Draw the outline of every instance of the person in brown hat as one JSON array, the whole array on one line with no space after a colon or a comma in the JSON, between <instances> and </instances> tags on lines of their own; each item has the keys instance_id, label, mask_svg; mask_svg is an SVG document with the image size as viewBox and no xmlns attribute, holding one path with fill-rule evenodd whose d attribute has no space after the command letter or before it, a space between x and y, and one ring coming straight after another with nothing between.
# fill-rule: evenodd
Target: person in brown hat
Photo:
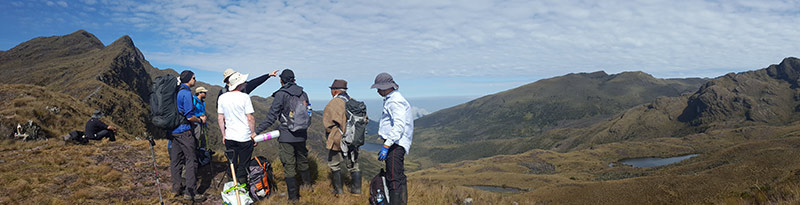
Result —
<instances>
[{"instance_id":1,"label":"person in brown hat","mask_svg":"<svg viewBox=\"0 0 800 205\"><path fill-rule=\"evenodd\" d=\"M379 153L378 160L385 161L386 175L386 179L388 183L389 194L390 204L406 204L408 200L407 183L404 167L404 157L409 151L412 143L413 135L413 116L410 112L411 107L407 100L397 91L399 87L395 82L390 74L386 73L381 73L375 77L374 83L370 88L376 88L379 95L384 98L383 114L379 122L379 137L384 140L384 144Z\"/></svg>"},{"instance_id":2,"label":"person in brown hat","mask_svg":"<svg viewBox=\"0 0 800 205\"><path fill-rule=\"evenodd\" d=\"M323 112L323 125L325 129L327 138L326 145L328 152L327 160L331 173L332 179L333 193L338 195L343 193L341 172L340 167L341 162L344 161L347 168L351 175L353 185L350 190L352 194L360 194L361 176L357 161L358 151L358 147L349 147L343 144L343 135L346 131L348 118L347 116L346 103L352 99L347 93L347 80L336 79L329 88L331 89L331 94L333 98L326 106Z\"/></svg>"}]
</instances>

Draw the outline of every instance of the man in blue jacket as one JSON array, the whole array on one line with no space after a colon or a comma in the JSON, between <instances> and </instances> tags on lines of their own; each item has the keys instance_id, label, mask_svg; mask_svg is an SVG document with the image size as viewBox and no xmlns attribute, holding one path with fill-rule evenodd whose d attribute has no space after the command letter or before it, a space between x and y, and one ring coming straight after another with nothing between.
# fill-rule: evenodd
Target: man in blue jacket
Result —
<instances>
[{"instance_id":1,"label":"man in blue jacket","mask_svg":"<svg viewBox=\"0 0 800 205\"><path fill-rule=\"evenodd\" d=\"M390 74L386 73L381 73L375 77L374 84L370 87L377 89L378 94L384 98L384 103L382 115L379 122L379 129L378 133L380 137L385 140L378 157L378 161L385 161L386 179L388 183L389 193L389 202L392 204L407 204L407 183L406 176L404 172L404 157L409 151L412 143L413 135L413 115L410 113L411 107L407 100L397 91L399 87L395 82Z\"/></svg>"},{"instance_id":2,"label":"man in blue jacket","mask_svg":"<svg viewBox=\"0 0 800 205\"><path fill-rule=\"evenodd\" d=\"M183 193L183 199L188 200L201 201L206 200L204 196L196 194L196 172L198 165L196 159L196 148L197 144L191 129L191 125L187 123L180 125L171 132L172 141L172 145L169 149L170 153L170 168L173 187L173 192L177 195ZM177 96L176 102L179 112L184 114L184 117L191 123L205 123L202 119L195 116L195 107L193 101L193 96L190 88L194 86L196 82L194 72L185 69L180 75L180 80L181 84ZM185 169L185 179L181 177L181 163ZM182 181L186 185L185 189L181 187Z\"/></svg>"}]
</instances>

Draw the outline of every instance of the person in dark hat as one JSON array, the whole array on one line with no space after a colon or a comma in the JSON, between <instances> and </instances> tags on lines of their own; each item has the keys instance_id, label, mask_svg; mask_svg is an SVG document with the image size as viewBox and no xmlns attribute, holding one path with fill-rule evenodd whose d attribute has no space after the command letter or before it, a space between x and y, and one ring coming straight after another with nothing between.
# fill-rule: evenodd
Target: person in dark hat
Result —
<instances>
[{"instance_id":1,"label":"person in dark hat","mask_svg":"<svg viewBox=\"0 0 800 205\"><path fill-rule=\"evenodd\" d=\"M412 143L413 135L413 115L410 113L411 107L407 100L397 91L399 87L395 82L390 74L386 73L381 73L375 77L374 84L370 87L377 89L378 94L384 98L384 103L382 116L379 122L379 137L385 141L379 153L378 161L385 161L386 179L388 183L390 204L407 204L408 200L407 183L406 176L404 172L404 156L408 154Z\"/></svg>"},{"instance_id":2,"label":"person in dark hat","mask_svg":"<svg viewBox=\"0 0 800 205\"><path fill-rule=\"evenodd\" d=\"M296 84L295 76L293 71L289 69L284 69L280 75L280 79L282 87L272 95L274 99L266 118L263 122L259 124L253 136L264 131L273 125L276 120L280 121L278 128L280 135L278 139L280 152L279 156L284 168L284 174L287 186L288 197L290 201L295 201L299 200L299 186L296 177L299 173L304 186L310 188L312 183L310 175L308 157L308 150L306 146L307 134L307 129L301 129L294 131L290 130L286 119L297 114L306 114L304 113L294 113L293 106L289 104L297 99L301 100L304 105L309 108L308 97L302 87Z\"/></svg>"},{"instance_id":3,"label":"person in dark hat","mask_svg":"<svg viewBox=\"0 0 800 205\"><path fill-rule=\"evenodd\" d=\"M341 172L340 168L340 164L344 161L347 168L351 175L352 181L351 193L356 194L360 194L361 177L359 167L357 161L358 151L358 147L349 147L342 142L347 125L347 117L346 102L353 99L347 93L347 80L336 79L329 88L331 89L331 94L333 98L326 106L323 112L323 125L325 129L327 138L326 145L328 152L327 161L331 172L332 180L333 192L338 195L343 193ZM346 156L352 156L350 159Z\"/></svg>"},{"instance_id":4,"label":"person in dark hat","mask_svg":"<svg viewBox=\"0 0 800 205\"><path fill-rule=\"evenodd\" d=\"M104 123L99 119L104 115L100 110L95 110L90 119L86 124L84 133L87 139L94 140L102 140L102 138L107 138L112 142L116 140L115 135L117 128Z\"/></svg>"}]
</instances>

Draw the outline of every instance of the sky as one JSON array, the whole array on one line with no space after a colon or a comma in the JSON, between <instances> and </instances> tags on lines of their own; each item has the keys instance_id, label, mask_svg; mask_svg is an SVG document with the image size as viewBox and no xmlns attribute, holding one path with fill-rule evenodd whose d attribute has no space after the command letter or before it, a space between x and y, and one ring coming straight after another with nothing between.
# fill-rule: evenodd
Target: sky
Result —
<instances>
[{"instance_id":1,"label":"sky","mask_svg":"<svg viewBox=\"0 0 800 205\"><path fill-rule=\"evenodd\" d=\"M728 73L759 69L791 56L800 56L800 1L761 0L687 1L632 0L584 1L560 0L547 1L525 0L414 0L392 1L361 0L299 1L246 1L208 0L181 1L77 0L5 0L0 3L0 50L7 50L34 37L64 35L82 29L95 34L106 46L123 35L129 35L151 64L158 68L188 69L196 71L198 80L221 85L223 69L231 68L254 77L275 70L290 68L297 74L298 83L305 88L312 100L324 101L331 98L328 87L335 78L349 80L349 93L356 98L372 100L381 99L375 91L369 87L378 73L389 72L406 98L474 98L503 91L542 79L573 73L603 70L610 74L628 71L643 71L660 78L715 77ZM256 90L255 95L268 96L279 87L279 81L272 79Z\"/></svg>"}]
</instances>

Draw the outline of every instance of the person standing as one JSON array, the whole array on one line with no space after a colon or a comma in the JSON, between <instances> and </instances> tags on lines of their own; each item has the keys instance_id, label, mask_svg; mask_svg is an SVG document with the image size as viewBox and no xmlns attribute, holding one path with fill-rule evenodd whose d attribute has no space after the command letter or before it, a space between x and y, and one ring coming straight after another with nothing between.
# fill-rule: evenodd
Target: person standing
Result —
<instances>
[{"instance_id":1,"label":"person standing","mask_svg":"<svg viewBox=\"0 0 800 205\"><path fill-rule=\"evenodd\" d=\"M347 81L336 79L329 88L331 89L331 94L333 98L326 106L323 112L323 125L325 128L327 138L326 147L328 150L327 162L331 172L332 180L333 192L338 195L343 193L342 182L342 178L340 168L340 164L344 161L347 168L351 175L352 181L352 186L350 190L352 194L361 194L361 176L357 161L358 153L358 147L349 147L345 150L341 149L343 137L343 133L347 133L347 117L346 102L352 99L347 93Z\"/></svg>"},{"instance_id":2,"label":"person standing","mask_svg":"<svg viewBox=\"0 0 800 205\"><path fill-rule=\"evenodd\" d=\"M391 204L407 204L408 200L407 189L407 180L404 171L404 157L409 151L412 143L413 135L413 117L410 112L411 107L407 100L398 91L399 87L395 82L390 74L386 73L381 73L377 75L371 88L376 88L379 95L383 97L384 102L382 115L379 124L379 137L385 140L378 156L378 161L385 161L386 174L386 178L389 184L389 196Z\"/></svg>"},{"instance_id":3,"label":"person standing","mask_svg":"<svg viewBox=\"0 0 800 205\"><path fill-rule=\"evenodd\" d=\"M196 148L197 144L189 123L180 125L171 132L172 145L169 149L170 155L170 168L173 187L173 192L177 195L183 192L185 200L205 201L205 197L196 193L196 172L197 168L196 153ZM178 92L176 102L179 112L182 113L187 120L192 123L205 123L199 118L194 115L194 110L193 97L190 88L194 86L196 82L195 76L193 72L185 69L180 75L180 89ZM185 180L181 175L182 167L185 168ZM185 189L181 187L182 183L186 185Z\"/></svg>"},{"instance_id":4,"label":"person standing","mask_svg":"<svg viewBox=\"0 0 800 205\"><path fill-rule=\"evenodd\" d=\"M249 94L257 87L263 84L267 80L271 77L277 76L278 69L273 72L259 76L249 81L245 81L245 87L240 91L244 93ZM231 68L227 68L223 73L224 77L223 83L225 84L223 89L221 89L217 97L217 99L225 93L233 89L228 89L231 87L230 84L229 79L232 74L237 72Z\"/></svg>"},{"instance_id":5,"label":"person standing","mask_svg":"<svg viewBox=\"0 0 800 205\"><path fill-rule=\"evenodd\" d=\"M233 73L230 77L231 90L219 97L217 106L219 127L222 134L222 141L226 149L235 151L232 159L235 168L237 181L243 183L247 183L247 173L246 166L252 155L254 148L257 144L253 139L255 131L255 118L253 117L254 109L249 95L240 91L244 88L248 74Z\"/></svg>"},{"instance_id":6,"label":"person standing","mask_svg":"<svg viewBox=\"0 0 800 205\"><path fill-rule=\"evenodd\" d=\"M307 133L307 129L302 129L294 131L290 131L287 123L287 116L292 117L292 106L290 106L291 98L299 98L308 106L308 97L301 86L297 85L293 71L289 69L284 69L280 75L281 83L282 87L272 95L274 99L266 118L263 122L259 124L254 135L264 132L267 129L277 120L281 122L278 128L280 135L278 139L280 152L279 156L284 168L284 172L285 180L287 185L288 197L290 201L295 201L299 200L299 189L296 177L299 172L305 187L310 187L312 183L309 170L308 151L306 147ZM293 113L297 115L302 113Z\"/></svg>"},{"instance_id":7,"label":"person standing","mask_svg":"<svg viewBox=\"0 0 800 205\"><path fill-rule=\"evenodd\" d=\"M195 90L195 94L193 97L193 103L195 108L194 116L199 118L205 123L196 123L198 122L193 123L193 131L196 139L198 143L199 148L206 148L205 145L206 145L205 130L207 118L206 111L206 105L205 101L208 90L204 87L197 87Z\"/></svg>"},{"instance_id":8,"label":"person standing","mask_svg":"<svg viewBox=\"0 0 800 205\"><path fill-rule=\"evenodd\" d=\"M84 136L85 134L86 139L95 140L100 140L103 138L108 138L110 142L116 141L115 134L117 128L103 123L100 119L103 115L101 111L95 110L89 121L86 122Z\"/></svg>"}]
</instances>

